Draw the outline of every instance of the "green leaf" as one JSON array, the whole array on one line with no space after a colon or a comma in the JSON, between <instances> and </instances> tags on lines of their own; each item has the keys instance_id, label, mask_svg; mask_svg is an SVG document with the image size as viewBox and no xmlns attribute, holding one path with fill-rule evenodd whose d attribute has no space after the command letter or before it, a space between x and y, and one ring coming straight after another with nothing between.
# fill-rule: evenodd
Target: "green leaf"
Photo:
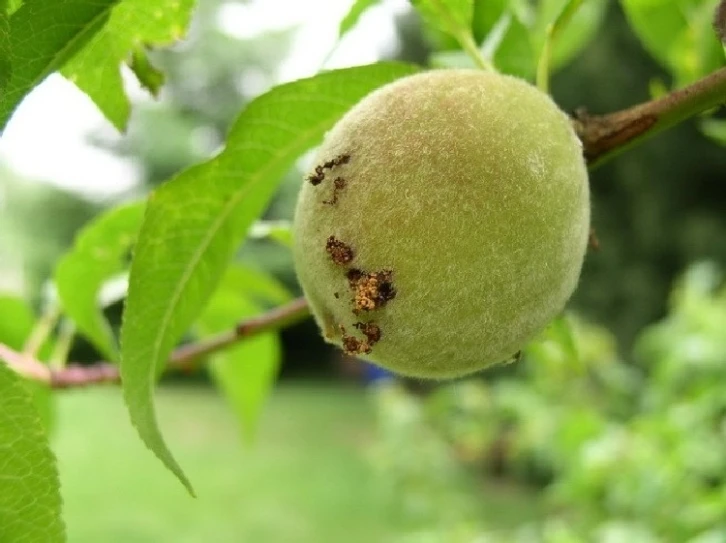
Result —
<instances>
[{"instance_id":1,"label":"green leaf","mask_svg":"<svg viewBox=\"0 0 726 543\"><path fill-rule=\"evenodd\" d=\"M432 68L441 69L446 69L450 68L457 69L476 69L476 64L468 54L460 50L448 50L446 51L435 51L431 53L429 61Z\"/></svg>"},{"instance_id":2,"label":"green leaf","mask_svg":"<svg viewBox=\"0 0 726 543\"><path fill-rule=\"evenodd\" d=\"M584 0L568 0L551 23L548 23L544 32L544 41L540 51L537 75L537 86L546 93L548 90L548 85L553 45L563 30L569 23L576 12L582 5ZM547 4L545 2L539 5Z\"/></svg>"},{"instance_id":3,"label":"green leaf","mask_svg":"<svg viewBox=\"0 0 726 543\"><path fill-rule=\"evenodd\" d=\"M24 344L35 324L36 318L32 310L25 300L19 297L9 294L0 294L0 342L6 345L16 351L22 350Z\"/></svg>"},{"instance_id":4,"label":"green leaf","mask_svg":"<svg viewBox=\"0 0 726 543\"><path fill-rule=\"evenodd\" d=\"M559 7L559 12L552 8L547 12L543 11L549 4L553 4L554 0L540 4L541 13L540 18L543 22L538 24L538 30L552 17L552 13L556 13L556 18L553 23L555 27L554 32L555 36L552 51L551 66L553 70L566 64L594 38L604 19L610 0L586 0L576 1L570 0L562 7L563 0L556 0L554 7ZM537 49L541 52L546 34L539 34Z\"/></svg>"},{"instance_id":5,"label":"green leaf","mask_svg":"<svg viewBox=\"0 0 726 543\"><path fill-rule=\"evenodd\" d=\"M130 112L130 105L123 88L120 67L141 44L148 47L169 45L181 39L185 34L195 2L191 0L123 0L114 10L105 28L99 32L88 46L71 60L62 70L63 75L73 82L92 99L107 118L121 131L125 130Z\"/></svg>"},{"instance_id":6,"label":"green leaf","mask_svg":"<svg viewBox=\"0 0 726 543\"><path fill-rule=\"evenodd\" d=\"M150 61L146 48L142 46L138 46L132 51L129 66L137 78L142 87L149 91L152 96L157 97L159 92L165 81L164 73L155 67Z\"/></svg>"},{"instance_id":7,"label":"green leaf","mask_svg":"<svg viewBox=\"0 0 726 543\"><path fill-rule=\"evenodd\" d=\"M197 317L214 290L234 251L269 202L282 176L300 154L315 144L345 111L375 88L416 71L415 67L398 63L383 63L333 71L277 87L251 102L233 125L224 151L214 159L186 170L162 186L150 196L131 268L129 289L121 337L121 370L124 394L131 418L143 441L191 491L191 486L165 444L157 425L152 396L155 379L177 341Z\"/></svg>"},{"instance_id":8,"label":"green leaf","mask_svg":"<svg viewBox=\"0 0 726 543\"><path fill-rule=\"evenodd\" d=\"M110 210L96 218L80 231L76 239L73 249L61 258L56 268L54 278L62 306L65 312L75 323L79 331L90 340L100 352L111 360L117 359L117 348L112 330L103 313L99 299L100 289L105 282L126 269L132 244L135 240L141 225L145 203L139 202L120 206Z\"/></svg>"},{"instance_id":9,"label":"green leaf","mask_svg":"<svg viewBox=\"0 0 726 543\"><path fill-rule=\"evenodd\" d=\"M543 73L552 71L569 61L593 38L603 19L609 0L541 0L535 7L513 1L497 22L497 27L503 22L502 17L507 23L502 36L497 36L494 62L498 69L506 73L529 79L533 79L538 70ZM489 35L482 46L484 55L488 56L484 49L489 39ZM494 32L496 27L492 26L490 33Z\"/></svg>"},{"instance_id":10,"label":"green leaf","mask_svg":"<svg viewBox=\"0 0 726 543\"><path fill-rule=\"evenodd\" d=\"M461 47L472 59L479 68L489 70L494 69L488 60L484 58L478 49L473 33L472 26L474 11L473 0L410 0L427 24L433 29L448 33L457 40Z\"/></svg>"},{"instance_id":11,"label":"green leaf","mask_svg":"<svg viewBox=\"0 0 726 543\"><path fill-rule=\"evenodd\" d=\"M272 276L263 272L235 262L226 270L222 288L232 288L258 306L265 307L281 305L291 300L292 296L285 286Z\"/></svg>"},{"instance_id":12,"label":"green leaf","mask_svg":"<svg viewBox=\"0 0 726 543\"><path fill-rule=\"evenodd\" d=\"M472 25L478 41L482 41L486 35L490 33L491 29L509 12L509 0L475 0L472 19Z\"/></svg>"},{"instance_id":13,"label":"green leaf","mask_svg":"<svg viewBox=\"0 0 726 543\"><path fill-rule=\"evenodd\" d=\"M532 78L536 69L536 54L532 43L530 30L522 21L519 15L513 11L506 31L501 39L494 55L494 64L502 72L528 79Z\"/></svg>"},{"instance_id":14,"label":"green leaf","mask_svg":"<svg viewBox=\"0 0 726 543\"><path fill-rule=\"evenodd\" d=\"M348 12L341 21L339 27L338 36L339 40L341 38L356 25L363 13L375 5L380 3L382 0L355 0Z\"/></svg>"},{"instance_id":15,"label":"green leaf","mask_svg":"<svg viewBox=\"0 0 726 543\"><path fill-rule=\"evenodd\" d=\"M54 458L39 418L27 390L19 379L4 363L0 362L0 542L65 542L65 530L61 517L61 507L60 486Z\"/></svg>"},{"instance_id":16,"label":"green leaf","mask_svg":"<svg viewBox=\"0 0 726 543\"><path fill-rule=\"evenodd\" d=\"M457 38L463 33L470 33L471 29L473 14L473 0L411 0L411 2L423 19L432 27L448 33Z\"/></svg>"},{"instance_id":17,"label":"green leaf","mask_svg":"<svg viewBox=\"0 0 726 543\"><path fill-rule=\"evenodd\" d=\"M335 51L342 38L357 24L360 18L368 9L381 2L381 0L355 0L346 14L340 22L338 33L338 38L322 64L326 64Z\"/></svg>"},{"instance_id":18,"label":"green leaf","mask_svg":"<svg viewBox=\"0 0 726 543\"><path fill-rule=\"evenodd\" d=\"M44 0L26 0L23 4L10 18L10 45L12 70L5 93L0 96L0 130L4 127L14 110L27 93L53 72L57 70L80 50L102 29L108 18L111 8L120 0L55 0L51 2Z\"/></svg>"},{"instance_id":19,"label":"green leaf","mask_svg":"<svg viewBox=\"0 0 726 543\"><path fill-rule=\"evenodd\" d=\"M279 221L259 221L251 228L249 236L255 239L260 239L269 238L288 248L292 248L292 225L290 221L281 220Z\"/></svg>"},{"instance_id":20,"label":"green leaf","mask_svg":"<svg viewBox=\"0 0 726 543\"><path fill-rule=\"evenodd\" d=\"M499 48L512 22L512 15L508 12L504 12L498 20L494 23L480 47L480 50L485 58L492 60Z\"/></svg>"},{"instance_id":21,"label":"green leaf","mask_svg":"<svg viewBox=\"0 0 726 543\"><path fill-rule=\"evenodd\" d=\"M253 438L261 410L275 382L281 359L281 347L278 333L265 333L247 339L214 355L209 368L211 376L227 398L240 420L244 437L249 440ZM236 267L230 269L223 280L221 286L213 296L200 318L197 328L206 336L229 329L242 319L252 317L260 313L260 307L245 297L244 293L248 285L241 268Z\"/></svg>"},{"instance_id":22,"label":"green leaf","mask_svg":"<svg viewBox=\"0 0 726 543\"><path fill-rule=\"evenodd\" d=\"M724 63L723 47L712 27L713 14L716 4L715 0L673 0L669 2L659 2L651 0L620 0L631 27L645 48L653 57L673 74L676 86L681 86L691 82L713 71Z\"/></svg>"},{"instance_id":23,"label":"green leaf","mask_svg":"<svg viewBox=\"0 0 726 543\"><path fill-rule=\"evenodd\" d=\"M700 124L701 131L709 138L719 145L726 146L726 120L713 118L706 118L701 121Z\"/></svg>"},{"instance_id":24,"label":"green leaf","mask_svg":"<svg viewBox=\"0 0 726 543\"><path fill-rule=\"evenodd\" d=\"M574 333L571 323L564 313L551 322L547 331L549 338L558 343L562 349L572 366L576 366L579 359L579 355Z\"/></svg>"},{"instance_id":25,"label":"green leaf","mask_svg":"<svg viewBox=\"0 0 726 543\"><path fill-rule=\"evenodd\" d=\"M7 0L0 0L0 99L1 101L6 86L10 79L11 71L11 48L10 33L9 18Z\"/></svg>"},{"instance_id":26,"label":"green leaf","mask_svg":"<svg viewBox=\"0 0 726 543\"><path fill-rule=\"evenodd\" d=\"M7 2L8 10L8 14L12 15L16 10L20 8L22 4L22 0L10 0L8 1Z\"/></svg>"},{"instance_id":27,"label":"green leaf","mask_svg":"<svg viewBox=\"0 0 726 543\"><path fill-rule=\"evenodd\" d=\"M25 299L12 294L0 293L0 342L17 351L22 351L26 342L36 326L38 319L31 307ZM40 360L46 360L52 351L53 345L52 338L47 338L38 350L37 355Z\"/></svg>"},{"instance_id":28,"label":"green leaf","mask_svg":"<svg viewBox=\"0 0 726 543\"><path fill-rule=\"evenodd\" d=\"M21 351L27 339L34 328L37 319L31 308L24 299L10 294L0 294L0 342L17 351ZM53 400L50 389L44 384L29 381L23 383L29 390L44 427L48 431L52 428L53 416ZM51 341L46 341L39 351L38 355L41 360L45 360L50 354L52 349Z\"/></svg>"}]
</instances>

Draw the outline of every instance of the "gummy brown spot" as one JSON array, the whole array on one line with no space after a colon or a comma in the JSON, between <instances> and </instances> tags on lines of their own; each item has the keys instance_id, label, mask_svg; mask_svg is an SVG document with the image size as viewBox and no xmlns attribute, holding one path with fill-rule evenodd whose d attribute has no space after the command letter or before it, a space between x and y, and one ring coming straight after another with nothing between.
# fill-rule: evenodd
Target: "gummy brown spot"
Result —
<instances>
[{"instance_id":1,"label":"gummy brown spot","mask_svg":"<svg viewBox=\"0 0 726 543\"><path fill-rule=\"evenodd\" d=\"M339 299L340 295L338 292L334 292L333 294L336 299Z\"/></svg>"},{"instance_id":2,"label":"gummy brown spot","mask_svg":"<svg viewBox=\"0 0 726 543\"><path fill-rule=\"evenodd\" d=\"M350 154L341 154L331 160L325 162L321 165L316 166L314 170L315 173L307 177L308 181L315 186L319 185L325 178L325 171L341 165L346 164L350 161Z\"/></svg>"},{"instance_id":3,"label":"gummy brown spot","mask_svg":"<svg viewBox=\"0 0 726 543\"><path fill-rule=\"evenodd\" d=\"M354 291L353 306L354 304L354 314L358 314L361 311L369 311L377 309L383 306L389 301L396 297L396 291L392 282L392 270L385 270L369 273L355 269L351 269L347 274L350 288Z\"/></svg>"},{"instance_id":4,"label":"gummy brown spot","mask_svg":"<svg viewBox=\"0 0 726 543\"><path fill-rule=\"evenodd\" d=\"M371 346L381 340L382 334L380 327L376 324L372 322L362 323L364 322L355 322L354 327L361 331L366 337L368 341Z\"/></svg>"},{"instance_id":5,"label":"gummy brown spot","mask_svg":"<svg viewBox=\"0 0 726 543\"><path fill-rule=\"evenodd\" d=\"M323 203L330 205L335 205L338 200L339 192L345 188L346 184L346 180L341 177L337 177L334 181L334 186L332 198L329 200L324 200Z\"/></svg>"},{"instance_id":6,"label":"gummy brown spot","mask_svg":"<svg viewBox=\"0 0 726 543\"><path fill-rule=\"evenodd\" d=\"M351 247L334 236L330 236L327 240L325 249L331 256L334 263L340 265L345 265L351 262L354 257L354 253Z\"/></svg>"}]
</instances>

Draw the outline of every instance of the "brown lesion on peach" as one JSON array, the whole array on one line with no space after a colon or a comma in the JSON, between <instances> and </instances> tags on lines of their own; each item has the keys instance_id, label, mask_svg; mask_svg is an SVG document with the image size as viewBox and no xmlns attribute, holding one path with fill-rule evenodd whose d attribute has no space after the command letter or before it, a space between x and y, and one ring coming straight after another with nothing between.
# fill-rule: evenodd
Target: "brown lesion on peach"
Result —
<instances>
[{"instance_id":1,"label":"brown lesion on peach","mask_svg":"<svg viewBox=\"0 0 726 543\"><path fill-rule=\"evenodd\" d=\"M339 193L345 188L347 181L341 177L337 177L334 181L334 185L332 197L330 200L324 200L323 204L331 205L335 205L338 201Z\"/></svg>"},{"instance_id":2,"label":"brown lesion on peach","mask_svg":"<svg viewBox=\"0 0 726 543\"><path fill-rule=\"evenodd\" d=\"M350 161L350 154L341 154L331 160L324 162L323 167L327 169L331 169L334 167L346 164Z\"/></svg>"},{"instance_id":3,"label":"brown lesion on peach","mask_svg":"<svg viewBox=\"0 0 726 543\"><path fill-rule=\"evenodd\" d=\"M372 346L367 340L363 340L347 334L344 326L340 325L341 340L343 349L346 354L351 355L370 354L372 351Z\"/></svg>"},{"instance_id":4,"label":"brown lesion on peach","mask_svg":"<svg viewBox=\"0 0 726 543\"><path fill-rule=\"evenodd\" d=\"M314 173L308 176L307 180L314 186L320 185L325 178L326 170L330 170L334 168L348 163L351 157L350 154L341 154L330 160L326 161L322 164L317 165L314 169Z\"/></svg>"},{"instance_id":5,"label":"brown lesion on peach","mask_svg":"<svg viewBox=\"0 0 726 543\"><path fill-rule=\"evenodd\" d=\"M319 184L324 180L325 174L323 170L322 166L315 166L315 173L308 176L308 180L313 186L317 186Z\"/></svg>"},{"instance_id":6,"label":"brown lesion on peach","mask_svg":"<svg viewBox=\"0 0 726 543\"><path fill-rule=\"evenodd\" d=\"M374 345L381 339L382 333L379 326L373 322L357 322L352 326L362 332L366 339L360 339L354 336L347 334L344 326L340 325L341 340L344 352L349 355L370 354Z\"/></svg>"},{"instance_id":7,"label":"brown lesion on peach","mask_svg":"<svg viewBox=\"0 0 726 543\"><path fill-rule=\"evenodd\" d=\"M353 250L349 245L332 235L327 238L325 249L330 255L335 264L344 266L350 263L353 259L355 255Z\"/></svg>"},{"instance_id":8,"label":"brown lesion on peach","mask_svg":"<svg viewBox=\"0 0 726 543\"><path fill-rule=\"evenodd\" d=\"M373 322L355 322L354 327L360 331L366 337L368 341L371 346L380 341L382 336L382 332L379 326Z\"/></svg>"},{"instance_id":9,"label":"brown lesion on peach","mask_svg":"<svg viewBox=\"0 0 726 543\"><path fill-rule=\"evenodd\" d=\"M367 272L357 269L350 269L346 275L350 287L354 294L353 301L353 313L358 314L363 311L372 311L380 308L384 306L397 295L392 281L393 275L392 270L385 269L377 272Z\"/></svg>"}]
</instances>

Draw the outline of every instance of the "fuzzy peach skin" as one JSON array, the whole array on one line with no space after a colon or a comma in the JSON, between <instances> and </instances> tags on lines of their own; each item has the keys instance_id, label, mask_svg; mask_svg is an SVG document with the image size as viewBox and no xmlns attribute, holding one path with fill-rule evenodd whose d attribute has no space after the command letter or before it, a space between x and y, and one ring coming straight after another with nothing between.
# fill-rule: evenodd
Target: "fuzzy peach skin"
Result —
<instances>
[{"instance_id":1,"label":"fuzzy peach skin","mask_svg":"<svg viewBox=\"0 0 726 543\"><path fill-rule=\"evenodd\" d=\"M518 78L480 70L435 70L403 78L374 91L347 113L326 136L300 192L294 223L294 259L299 280L325 339L399 374L422 378L454 378L474 372L510 358L560 313L577 285L587 245L590 221L588 176L579 141L567 117L547 95Z\"/></svg>"}]
</instances>

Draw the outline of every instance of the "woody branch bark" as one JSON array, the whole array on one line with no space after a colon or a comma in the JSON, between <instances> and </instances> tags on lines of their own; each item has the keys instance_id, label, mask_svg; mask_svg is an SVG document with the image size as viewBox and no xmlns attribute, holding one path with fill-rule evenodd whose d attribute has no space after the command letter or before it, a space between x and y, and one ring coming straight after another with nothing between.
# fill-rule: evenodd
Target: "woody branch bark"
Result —
<instances>
[{"instance_id":1,"label":"woody branch bark","mask_svg":"<svg viewBox=\"0 0 726 543\"><path fill-rule=\"evenodd\" d=\"M251 336L290 325L307 317L309 313L306 301L301 297L259 316L241 322L230 330L197 342L181 346L173 352L165 367L167 371L190 369L202 358ZM88 366L69 364L62 368L54 369L33 357L14 350L0 343L0 357L15 371L29 379L47 384L52 388L60 389L106 383L115 383L121 381L118 365L102 362Z\"/></svg>"},{"instance_id":2,"label":"woody branch bark","mask_svg":"<svg viewBox=\"0 0 726 543\"><path fill-rule=\"evenodd\" d=\"M726 68L723 68L688 86L656 99L613 113L602 115L590 115L584 110L577 111L573 120L574 127L583 144L584 154L590 168L594 168L626 149L689 118L714 108L726 102Z\"/></svg>"}]
</instances>

